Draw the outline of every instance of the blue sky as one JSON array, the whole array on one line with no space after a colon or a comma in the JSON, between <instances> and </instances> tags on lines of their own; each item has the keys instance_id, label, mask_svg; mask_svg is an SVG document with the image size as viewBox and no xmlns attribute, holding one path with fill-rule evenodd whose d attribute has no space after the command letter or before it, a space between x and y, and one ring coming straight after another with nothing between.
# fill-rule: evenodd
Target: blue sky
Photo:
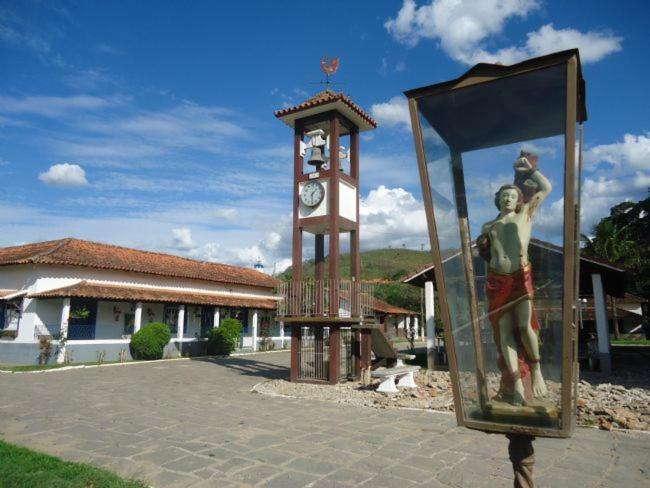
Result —
<instances>
[{"instance_id":1,"label":"blue sky","mask_svg":"<svg viewBox=\"0 0 650 488\"><path fill-rule=\"evenodd\" d=\"M499 61L508 64L527 57L579 46L587 85L589 118L585 128L583 227L586 231L619 200L644 198L650 185L650 124L648 120L648 5L644 2L590 2L589 8L564 2L523 0L485 1L328 2L326 8L303 2L172 2L4 1L0 1L0 168L0 246L71 236L245 265L261 258L268 269L285 267L290 256L291 168L291 130L273 117L274 110L300 102L321 89L319 63L323 54L342 58L335 88L344 91L380 121L380 128L362 137L362 249L401 245L419 250L427 241L412 139L402 91L459 76L477 61Z\"/></svg>"}]
</instances>

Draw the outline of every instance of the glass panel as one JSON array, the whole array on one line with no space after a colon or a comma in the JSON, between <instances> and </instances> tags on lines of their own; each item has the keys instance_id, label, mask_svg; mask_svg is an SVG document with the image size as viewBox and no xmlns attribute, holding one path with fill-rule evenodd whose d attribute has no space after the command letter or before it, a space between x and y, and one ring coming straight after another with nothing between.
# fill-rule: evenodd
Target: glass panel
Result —
<instances>
[{"instance_id":1,"label":"glass panel","mask_svg":"<svg viewBox=\"0 0 650 488\"><path fill-rule=\"evenodd\" d=\"M564 211L563 187L564 171L564 140L566 113L566 65L553 67L418 99L418 103L440 249L442 253L446 295L456 353L461 395L465 417L499 423L560 428L560 408L562 352L563 245Z\"/></svg>"}]
</instances>

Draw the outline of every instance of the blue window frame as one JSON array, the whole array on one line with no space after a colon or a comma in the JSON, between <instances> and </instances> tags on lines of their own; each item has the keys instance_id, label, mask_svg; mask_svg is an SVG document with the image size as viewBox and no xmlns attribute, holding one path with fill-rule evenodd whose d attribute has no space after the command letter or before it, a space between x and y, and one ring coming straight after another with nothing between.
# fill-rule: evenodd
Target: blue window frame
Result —
<instances>
[{"instance_id":1,"label":"blue window frame","mask_svg":"<svg viewBox=\"0 0 650 488\"><path fill-rule=\"evenodd\" d=\"M70 313L68 324L68 340L87 340L95 338L96 321L97 311L97 299L72 298L71 300Z\"/></svg>"}]
</instances>

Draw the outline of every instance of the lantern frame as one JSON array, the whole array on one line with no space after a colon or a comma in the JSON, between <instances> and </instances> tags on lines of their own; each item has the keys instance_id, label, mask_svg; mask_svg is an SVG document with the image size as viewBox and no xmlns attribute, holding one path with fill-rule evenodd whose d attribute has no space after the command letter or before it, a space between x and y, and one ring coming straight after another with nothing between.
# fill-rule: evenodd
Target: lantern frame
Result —
<instances>
[{"instance_id":1,"label":"lantern frame","mask_svg":"<svg viewBox=\"0 0 650 488\"><path fill-rule=\"evenodd\" d=\"M580 178L582 159L582 124L587 118L585 100L585 85L582 75L578 49L573 49L527 60L510 66L480 63L457 79L404 92L408 100L431 248L449 361L457 423L468 428L484 431L547 437L570 437L574 427L577 390L577 304L579 289L579 250ZM536 71L564 65L566 70L565 87L566 93L564 137L564 196L562 302L562 339L561 382L559 428L554 428L475 419L468 416L463 406L456 348L448 299L445 286L445 276L436 220L419 107L420 101L425 98L446 94L469 87L475 87L515 76L530 74ZM467 228L463 234L459 205L458 209L461 249L464 259L471 255L471 237ZM464 179L461 162L460 175L464 202L466 211L467 198L464 192ZM474 341L479 340L480 327L478 321L473 325ZM478 371L480 361L475 344L474 356ZM475 275L470 270L472 283L468 287L475 287ZM577 138L579 143L579 151L575 150ZM454 181L454 190L458 190L458 183ZM578 126L581 133L575 133Z\"/></svg>"}]
</instances>

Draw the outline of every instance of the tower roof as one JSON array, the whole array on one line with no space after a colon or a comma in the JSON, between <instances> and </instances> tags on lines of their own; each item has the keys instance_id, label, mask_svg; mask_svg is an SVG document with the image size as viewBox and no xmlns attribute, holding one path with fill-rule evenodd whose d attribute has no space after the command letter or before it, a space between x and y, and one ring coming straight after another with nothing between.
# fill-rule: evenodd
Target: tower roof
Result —
<instances>
[{"instance_id":1,"label":"tower roof","mask_svg":"<svg viewBox=\"0 0 650 488\"><path fill-rule=\"evenodd\" d=\"M337 110L357 126L360 132L373 129L377 127L377 122L346 95L341 92L337 92L327 89L322 91L305 101L295 106L282 109L274 112L275 116L291 127L295 127L295 121L302 118L331 110Z\"/></svg>"}]
</instances>

